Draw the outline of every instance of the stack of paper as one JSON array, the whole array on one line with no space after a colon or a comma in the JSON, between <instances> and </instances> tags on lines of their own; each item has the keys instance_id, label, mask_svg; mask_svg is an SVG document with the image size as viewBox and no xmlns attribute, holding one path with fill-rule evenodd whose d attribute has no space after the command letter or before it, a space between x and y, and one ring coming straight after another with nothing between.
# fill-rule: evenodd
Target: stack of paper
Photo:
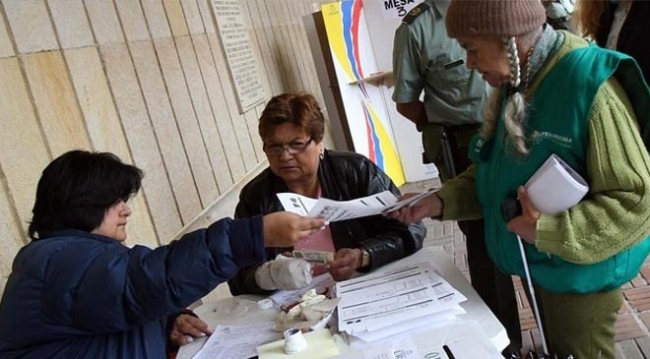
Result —
<instances>
[{"instance_id":1,"label":"stack of paper","mask_svg":"<svg viewBox=\"0 0 650 359\"><path fill-rule=\"evenodd\" d=\"M421 327L433 327L453 322L457 315L466 313L459 304L467 299L437 273L432 262L428 261L410 265L406 265L388 270L379 270L364 276L337 283L336 294L340 299L338 310L338 319L339 331L343 331L366 342L371 342Z\"/></svg>"},{"instance_id":2,"label":"stack of paper","mask_svg":"<svg viewBox=\"0 0 650 359\"><path fill-rule=\"evenodd\" d=\"M407 334L393 338L365 345L331 359L378 359L389 358L412 359L430 358L445 359L465 358L480 359L503 359L501 353L496 349L480 326L475 321L461 321L456 323L422 331L412 331Z\"/></svg>"}]
</instances>

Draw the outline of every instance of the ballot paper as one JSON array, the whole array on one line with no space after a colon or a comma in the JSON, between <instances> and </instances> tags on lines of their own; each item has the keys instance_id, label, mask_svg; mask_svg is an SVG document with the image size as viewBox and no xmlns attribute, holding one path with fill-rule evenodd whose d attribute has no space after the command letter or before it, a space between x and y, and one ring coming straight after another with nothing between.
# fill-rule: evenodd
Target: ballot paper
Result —
<instances>
[{"instance_id":1,"label":"ballot paper","mask_svg":"<svg viewBox=\"0 0 650 359\"><path fill-rule=\"evenodd\" d=\"M192 359L209 359L218 358L241 359L246 359L256 356L257 352L256 348L260 345L272 342L281 338L283 334L273 330L274 322L268 322L266 323L237 326L227 325L221 325L217 326L202 348L196 354Z\"/></svg>"},{"instance_id":2,"label":"ballot paper","mask_svg":"<svg viewBox=\"0 0 650 359\"><path fill-rule=\"evenodd\" d=\"M380 214L390 212L416 203L421 199L435 192L434 190L430 190L409 198L399 202L397 198L391 191L386 191L357 199L346 201L339 201L323 198L317 200L294 193L278 193L277 195L285 210L302 216L322 218L329 222L332 222Z\"/></svg>"},{"instance_id":3,"label":"ballot paper","mask_svg":"<svg viewBox=\"0 0 650 359\"><path fill-rule=\"evenodd\" d=\"M402 323L407 323L403 330L409 330L408 322L416 319L459 308L459 303L467 299L437 273L432 262L428 261L414 264L410 264L387 270L378 270L367 275L336 283L336 294L340 299L338 310L339 330L354 335L361 335L365 332L370 332L379 330Z\"/></svg>"},{"instance_id":4,"label":"ballot paper","mask_svg":"<svg viewBox=\"0 0 650 359\"><path fill-rule=\"evenodd\" d=\"M576 204L585 196L589 189L587 182L573 169L560 158L553 153L528 181L525 186L532 203L535 208L542 213L555 215L571 207Z\"/></svg>"}]
</instances>

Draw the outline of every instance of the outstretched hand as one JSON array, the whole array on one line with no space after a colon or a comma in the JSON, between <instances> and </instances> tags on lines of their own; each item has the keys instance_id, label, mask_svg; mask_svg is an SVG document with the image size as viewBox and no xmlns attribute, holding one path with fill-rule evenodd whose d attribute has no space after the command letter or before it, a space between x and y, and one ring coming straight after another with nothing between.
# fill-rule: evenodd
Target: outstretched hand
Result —
<instances>
[{"instance_id":1,"label":"outstretched hand","mask_svg":"<svg viewBox=\"0 0 650 359\"><path fill-rule=\"evenodd\" d=\"M181 314L175 319L170 335L169 339L172 344L179 346L187 344L194 341L194 338L203 337L212 333L207 324L199 318L186 314Z\"/></svg>"},{"instance_id":2,"label":"outstretched hand","mask_svg":"<svg viewBox=\"0 0 650 359\"><path fill-rule=\"evenodd\" d=\"M324 228L325 224L325 220L318 218L311 218L303 217L293 213L287 212L276 212L264 216L263 222L264 230L264 239L266 247L291 247L299 240L312 234Z\"/></svg>"},{"instance_id":3,"label":"outstretched hand","mask_svg":"<svg viewBox=\"0 0 650 359\"><path fill-rule=\"evenodd\" d=\"M386 214L387 217L396 219L406 223L414 223L426 217L439 217L442 213L443 202L437 194L433 193L425 197L424 197L410 206L405 206L395 211ZM402 201L417 195L417 193L407 193L398 200Z\"/></svg>"},{"instance_id":4,"label":"outstretched hand","mask_svg":"<svg viewBox=\"0 0 650 359\"><path fill-rule=\"evenodd\" d=\"M514 218L506 224L508 229L516 234L530 244L534 244L536 239L536 229L537 221L541 214L533 205L524 186L520 186L518 190L518 195L522 210L522 214Z\"/></svg>"}]
</instances>

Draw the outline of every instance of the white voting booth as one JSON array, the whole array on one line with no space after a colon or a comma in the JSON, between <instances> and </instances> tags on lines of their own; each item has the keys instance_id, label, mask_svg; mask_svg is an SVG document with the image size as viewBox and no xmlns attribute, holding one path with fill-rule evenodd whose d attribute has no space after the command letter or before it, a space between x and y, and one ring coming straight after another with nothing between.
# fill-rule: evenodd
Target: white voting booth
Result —
<instances>
[{"instance_id":1,"label":"white voting booth","mask_svg":"<svg viewBox=\"0 0 650 359\"><path fill-rule=\"evenodd\" d=\"M414 182L436 177L437 173L435 166L422 164L422 150L421 137L412 123L397 113L392 97L392 52L394 32L410 9L418 4L418 0L344 0L323 5L320 11L305 17L304 21L325 102L332 127L332 136L338 149L351 150L367 156L386 172L398 186L406 182Z\"/></svg>"}]
</instances>

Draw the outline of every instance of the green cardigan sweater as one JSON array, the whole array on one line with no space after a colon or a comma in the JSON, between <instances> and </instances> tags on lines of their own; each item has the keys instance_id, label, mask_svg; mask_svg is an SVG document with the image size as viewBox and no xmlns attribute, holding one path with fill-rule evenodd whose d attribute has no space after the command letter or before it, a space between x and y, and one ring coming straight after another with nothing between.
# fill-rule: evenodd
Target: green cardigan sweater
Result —
<instances>
[{"instance_id":1,"label":"green cardigan sweater","mask_svg":"<svg viewBox=\"0 0 650 359\"><path fill-rule=\"evenodd\" d=\"M585 174L590 186L590 193L581 203L557 216L542 215L537 222L537 238L535 244L538 251L555 255L570 263L586 265L600 262L642 241L650 232L650 159L636 128L637 121L626 93L615 78L610 78L598 89L590 113L585 164ZM477 198L474 167L446 184L438 193L444 203L443 219L469 219L481 217L483 209ZM561 48L546 60L531 88L529 96L533 96L543 80L556 63L566 54L573 49L586 46L587 42L567 33Z\"/></svg>"}]
</instances>

